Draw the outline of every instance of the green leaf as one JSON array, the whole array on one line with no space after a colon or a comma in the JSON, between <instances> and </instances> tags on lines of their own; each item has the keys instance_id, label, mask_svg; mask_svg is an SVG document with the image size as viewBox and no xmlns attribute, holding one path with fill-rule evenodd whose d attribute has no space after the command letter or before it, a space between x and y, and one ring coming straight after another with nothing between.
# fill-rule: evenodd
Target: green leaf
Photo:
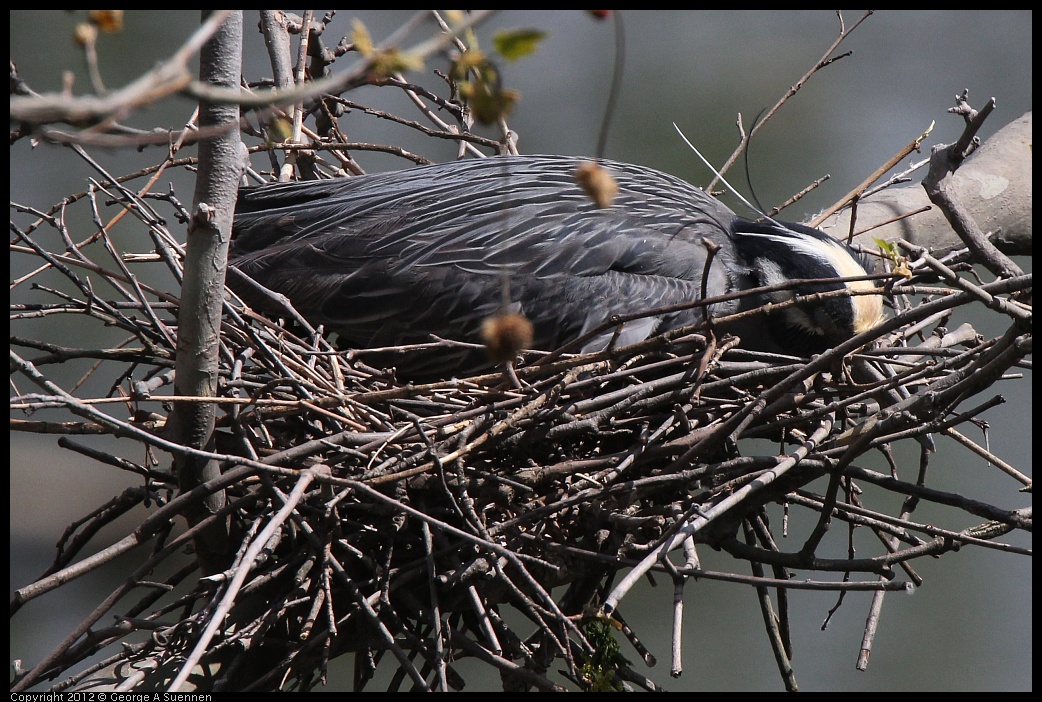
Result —
<instances>
[{"instance_id":1,"label":"green leaf","mask_svg":"<svg viewBox=\"0 0 1042 702\"><path fill-rule=\"evenodd\" d=\"M535 52L540 42L548 35L544 31L533 29L517 29L515 30L504 30L496 33L493 37L493 43L497 51L505 58L512 61Z\"/></svg>"},{"instance_id":2,"label":"green leaf","mask_svg":"<svg viewBox=\"0 0 1042 702\"><path fill-rule=\"evenodd\" d=\"M352 24L351 39L355 50L363 56L368 57L372 55L374 51L374 46L371 37L365 25L359 19L353 19Z\"/></svg>"},{"instance_id":3,"label":"green leaf","mask_svg":"<svg viewBox=\"0 0 1042 702\"><path fill-rule=\"evenodd\" d=\"M483 83L467 82L459 85L460 95L466 100L474 117L483 124L492 124L508 115L519 98L519 94L515 91L507 89L491 88Z\"/></svg>"}]
</instances>

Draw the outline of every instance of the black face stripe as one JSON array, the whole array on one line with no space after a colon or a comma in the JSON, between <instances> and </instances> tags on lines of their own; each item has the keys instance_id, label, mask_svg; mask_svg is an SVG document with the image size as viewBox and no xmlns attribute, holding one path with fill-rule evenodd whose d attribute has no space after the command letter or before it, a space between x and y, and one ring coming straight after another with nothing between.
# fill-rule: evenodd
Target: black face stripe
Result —
<instances>
[{"instance_id":1,"label":"black face stripe","mask_svg":"<svg viewBox=\"0 0 1042 702\"><path fill-rule=\"evenodd\" d=\"M848 277L866 275L866 269L851 250L843 244L814 229L800 225L785 223L783 227L771 222L764 223L739 220L735 226L735 240L739 253L749 264L758 270L768 262L774 265L767 269L783 271L785 280ZM817 286L817 291L841 289L843 283ZM784 280L773 279L763 284L778 284Z\"/></svg>"}]
</instances>

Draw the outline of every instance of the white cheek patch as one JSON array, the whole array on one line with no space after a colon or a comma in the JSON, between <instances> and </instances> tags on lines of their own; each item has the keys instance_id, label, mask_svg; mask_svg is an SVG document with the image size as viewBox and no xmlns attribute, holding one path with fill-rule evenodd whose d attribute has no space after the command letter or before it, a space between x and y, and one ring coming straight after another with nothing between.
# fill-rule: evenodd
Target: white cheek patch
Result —
<instances>
[{"instance_id":1,"label":"white cheek patch","mask_svg":"<svg viewBox=\"0 0 1042 702\"><path fill-rule=\"evenodd\" d=\"M756 264L760 274L760 280L764 286L782 285L788 282L790 278L786 276L779 265L771 259L761 258L756 260ZM769 293L764 296L773 302L782 302L793 299L795 295L793 290L783 290Z\"/></svg>"},{"instance_id":2,"label":"white cheek patch","mask_svg":"<svg viewBox=\"0 0 1042 702\"><path fill-rule=\"evenodd\" d=\"M854 314L854 333L861 333L873 328L882 322L884 318L882 295L856 295L851 298ZM841 276L846 277L865 276L867 272L845 247L837 244L833 247L836 251L834 263ZM871 291L875 286L872 281L862 280L849 282L846 285L855 292Z\"/></svg>"}]
</instances>

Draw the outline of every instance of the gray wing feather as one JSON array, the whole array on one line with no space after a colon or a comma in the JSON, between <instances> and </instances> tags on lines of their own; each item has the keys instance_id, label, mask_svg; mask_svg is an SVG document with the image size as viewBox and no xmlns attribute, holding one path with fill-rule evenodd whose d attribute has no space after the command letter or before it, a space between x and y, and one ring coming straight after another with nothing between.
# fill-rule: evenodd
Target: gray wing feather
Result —
<instances>
[{"instance_id":1,"label":"gray wing feather","mask_svg":"<svg viewBox=\"0 0 1042 702\"><path fill-rule=\"evenodd\" d=\"M286 294L303 315L363 347L425 341L431 334L474 342L482 319L502 308L504 276L508 278L511 299L534 324L536 348L552 349L616 315L698 299L706 256L702 236L722 246L709 278L710 295L734 289L735 256L729 236L736 215L704 192L666 174L632 165L602 161L621 188L611 208L598 209L573 179L580 158L548 157L496 157L352 178L265 186L241 194L235 221L232 260L238 268L268 287ZM699 321L701 313L695 310L628 323L619 342L631 343L666 328ZM587 345L606 344L610 333Z\"/></svg>"}]
</instances>

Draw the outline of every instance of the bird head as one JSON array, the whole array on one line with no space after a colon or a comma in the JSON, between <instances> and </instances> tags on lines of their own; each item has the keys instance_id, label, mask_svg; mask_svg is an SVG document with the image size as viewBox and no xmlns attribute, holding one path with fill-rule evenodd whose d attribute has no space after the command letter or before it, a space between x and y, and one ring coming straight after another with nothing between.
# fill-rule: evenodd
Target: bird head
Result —
<instances>
[{"instance_id":1,"label":"bird head","mask_svg":"<svg viewBox=\"0 0 1042 702\"><path fill-rule=\"evenodd\" d=\"M734 223L732 236L737 254L750 279L749 287L771 287L776 289L747 298L742 309L751 309L767 303L784 303L797 297L843 290L861 294L874 288L870 280L835 280L862 277L873 272L867 259L846 245L811 227L770 220L755 222L739 219ZM769 313L765 322L771 344L767 350L801 356L816 354L878 325L884 319L882 297L878 295L854 294L819 298ZM800 283L795 281L821 281Z\"/></svg>"}]
</instances>

